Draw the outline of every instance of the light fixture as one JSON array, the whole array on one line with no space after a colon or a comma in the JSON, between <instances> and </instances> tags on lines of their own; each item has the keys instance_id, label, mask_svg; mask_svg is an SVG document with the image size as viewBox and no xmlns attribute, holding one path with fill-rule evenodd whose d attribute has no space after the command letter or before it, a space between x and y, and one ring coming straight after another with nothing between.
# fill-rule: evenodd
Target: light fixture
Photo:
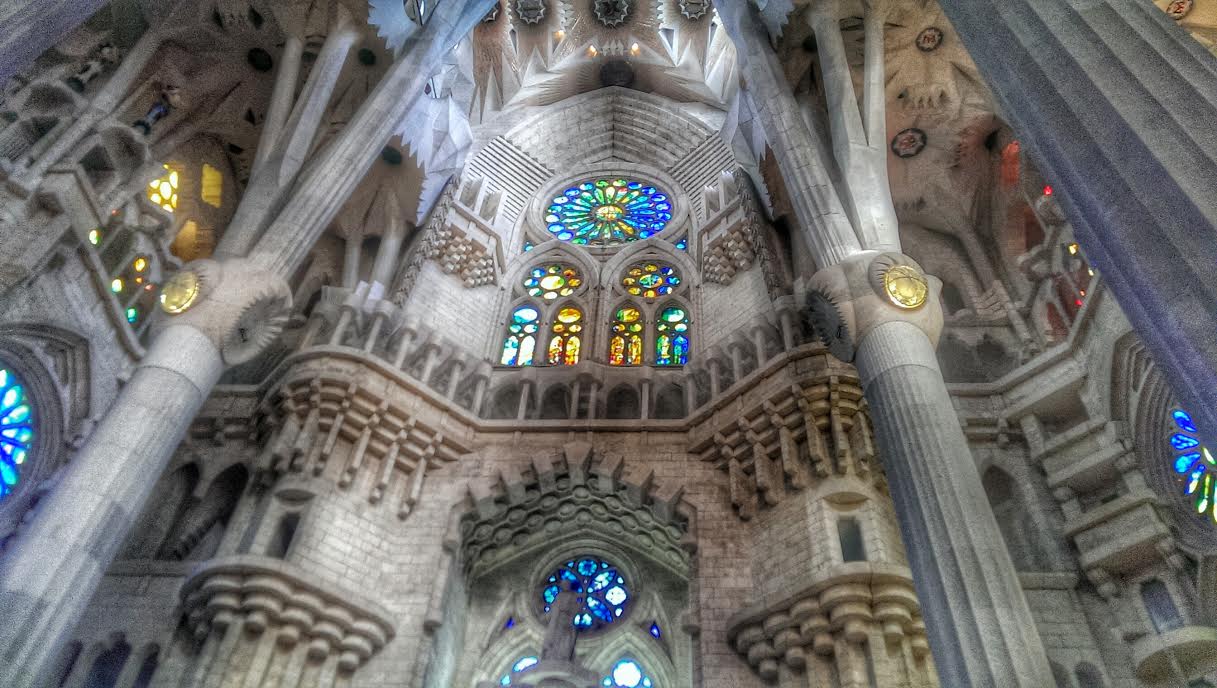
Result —
<instances>
[{"instance_id":1,"label":"light fixture","mask_svg":"<svg viewBox=\"0 0 1217 688\"><path fill-rule=\"evenodd\" d=\"M924 276L914 267L907 265L894 265L886 270L883 275L883 281L884 291L892 303L900 308L913 309L920 307L925 303L929 293L928 284Z\"/></svg>"},{"instance_id":2,"label":"light fixture","mask_svg":"<svg viewBox=\"0 0 1217 688\"><path fill-rule=\"evenodd\" d=\"M630 55L636 56L640 54L640 48L639 44L635 42L630 47Z\"/></svg>"}]
</instances>

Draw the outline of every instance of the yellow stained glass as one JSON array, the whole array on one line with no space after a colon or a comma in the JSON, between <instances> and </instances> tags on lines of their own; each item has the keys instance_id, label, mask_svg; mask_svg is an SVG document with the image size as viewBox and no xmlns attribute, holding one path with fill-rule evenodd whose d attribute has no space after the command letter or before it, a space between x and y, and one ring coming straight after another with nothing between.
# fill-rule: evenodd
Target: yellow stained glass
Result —
<instances>
[{"instance_id":1,"label":"yellow stained glass","mask_svg":"<svg viewBox=\"0 0 1217 688\"><path fill-rule=\"evenodd\" d=\"M149 183L148 196L149 200L171 214L178 207L178 195L177 191L180 179L178 171L171 169L168 165L164 165L165 175Z\"/></svg>"},{"instance_id":2,"label":"yellow stained glass","mask_svg":"<svg viewBox=\"0 0 1217 688\"><path fill-rule=\"evenodd\" d=\"M581 313L578 309L567 307L569 308L564 308L559 311L557 318L561 323L569 324L578 321L581 317Z\"/></svg>"},{"instance_id":3,"label":"yellow stained glass","mask_svg":"<svg viewBox=\"0 0 1217 688\"><path fill-rule=\"evenodd\" d=\"M200 193L201 199L206 203L214 207L220 207L222 203L223 175L219 170L205 163L202 167Z\"/></svg>"}]
</instances>

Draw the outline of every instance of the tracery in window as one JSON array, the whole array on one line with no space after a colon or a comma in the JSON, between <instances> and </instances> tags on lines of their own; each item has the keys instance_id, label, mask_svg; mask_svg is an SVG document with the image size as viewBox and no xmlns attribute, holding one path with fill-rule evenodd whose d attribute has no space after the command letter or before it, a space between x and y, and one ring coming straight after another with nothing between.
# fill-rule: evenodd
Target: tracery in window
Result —
<instances>
[{"instance_id":1,"label":"tracery in window","mask_svg":"<svg viewBox=\"0 0 1217 688\"><path fill-rule=\"evenodd\" d=\"M513 674L517 674L525 671L533 667L539 662L539 658L535 656L524 656L513 663L511 669L500 678L499 684L503 686L507 686L511 685Z\"/></svg>"},{"instance_id":2,"label":"tracery in window","mask_svg":"<svg viewBox=\"0 0 1217 688\"><path fill-rule=\"evenodd\" d=\"M572 620L573 625L581 631L594 630L612 623L623 615L630 599L629 588L624 578L615 566L606 561L586 557L576 560L571 560L553 572L542 585L541 596L544 612L548 613L561 594L575 593L579 598L580 606Z\"/></svg>"},{"instance_id":3,"label":"tracery in window","mask_svg":"<svg viewBox=\"0 0 1217 688\"><path fill-rule=\"evenodd\" d=\"M1169 436L1168 441L1174 454L1174 469L1183 479L1183 487L1187 496L1191 497L1197 514L1208 515L1217 522L1217 461L1207 448L1201 444L1196 427L1190 415L1182 409L1174 409L1171 415L1177 431Z\"/></svg>"},{"instance_id":4,"label":"tracery in window","mask_svg":"<svg viewBox=\"0 0 1217 688\"><path fill-rule=\"evenodd\" d=\"M170 168L167 164L163 166L166 171L163 176L150 182L147 192L149 200L168 212L173 213L178 205L179 172Z\"/></svg>"},{"instance_id":5,"label":"tracery in window","mask_svg":"<svg viewBox=\"0 0 1217 688\"><path fill-rule=\"evenodd\" d=\"M674 267L660 262L643 262L631 266L622 280L622 284L628 293L635 296L640 296L649 300L668 295L681 283L681 279Z\"/></svg>"},{"instance_id":6,"label":"tracery in window","mask_svg":"<svg viewBox=\"0 0 1217 688\"><path fill-rule=\"evenodd\" d=\"M35 437L35 427L32 408L27 395L25 386L15 373L0 362L0 500L11 494L19 482L21 469L27 458Z\"/></svg>"},{"instance_id":7,"label":"tracery in window","mask_svg":"<svg viewBox=\"0 0 1217 688\"><path fill-rule=\"evenodd\" d=\"M602 680L602 685L608 688L654 688L654 683L638 661L628 658L623 658L614 665L609 675Z\"/></svg>"},{"instance_id":8,"label":"tracery in window","mask_svg":"<svg viewBox=\"0 0 1217 688\"><path fill-rule=\"evenodd\" d=\"M584 283L577 269L566 265L557 264L534 267L524 279L523 285L530 296L543 298L548 301L573 294L576 289Z\"/></svg>"},{"instance_id":9,"label":"tracery in window","mask_svg":"<svg viewBox=\"0 0 1217 688\"><path fill-rule=\"evenodd\" d=\"M576 307L562 307L557 313L551 329L551 337L548 349L548 362L552 365L574 365L579 362L581 345L581 333L583 329L582 318L582 312Z\"/></svg>"},{"instance_id":10,"label":"tracery in window","mask_svg":"<svg viewBox=\"0 0 1217 688\"><path fill-rule=\"evenodd\" d=\"M614 365L641 365L643 361L642 316L639 309L629 304L616 310L612 327L612 334L609 347L609 364Z\"/></svg>"},{"instance_id":11,"label":"tracery in window","mask_svg":"<svg viewBox=\"0 0 1217 688\"><path fill-rule=\"evenodd\" d=\"M624 179L600 179L569 188L562 194L554 198L544 217L549 232L559 239L576 244L610 246L647 238L662 231L672 216L672 206L667 196L656 187Z\"/></svg>"},{"instance_id":12,"label":"tracery in window","mask_svg":"<svg viewBox=\"0 0 1217 688\"><path fill-rule=\"evenodd\" d=\"M539 311L531 305L523 305L518 307L512 312L508 325L508 331L503 344L500 360L502 365L517 366L532 365L539 323Z\"/></svg>"},{"instance_id":13,"label":"tracery in window","mask_svg":"<svg viewBox=\"0 0 1217 688\"><path fill-rule=\"evenodd\" d=\"M688 331L688 316L685 310L677 306L668 306L661 311L656 327L656 365L685 365L688 361L689 344Z\"/></svg>"}]
</instances>

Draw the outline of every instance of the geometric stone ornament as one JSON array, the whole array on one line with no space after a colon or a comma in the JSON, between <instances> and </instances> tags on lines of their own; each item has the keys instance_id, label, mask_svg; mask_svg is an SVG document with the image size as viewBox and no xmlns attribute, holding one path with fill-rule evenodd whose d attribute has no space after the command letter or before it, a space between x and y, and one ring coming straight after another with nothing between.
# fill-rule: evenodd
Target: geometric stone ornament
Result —
<instances>
[{"instance_id":1,"label":"geometric stone ornament","mask_svg":"<svg viewBox=\"0 0 1217 688\"><path fill-rule=\"evenodd\" d=\"M711 9L712 5L711 0L679 0L679 8L682 15L688 19L692 20L696 20L702 17Z\"/></svg>"},{"instance_id":2,"label":"geometric stone ornament","mask_svg":"<svg viewBox=\"0 0 1217 688\"><path fill-rule=\"evenodd\" d=\"M545 16L547 8L544 0L516 0L515 9L515 13L518 18L526 24L534 25L540 23Z\"/></svg>"},{"instance_id":3,"label":"geometric stone ornament","mask_svg":"<svg viewBox=\"0 0 1217 688\"><path fill-rule=\"evenodd\" d=\"M1166 14L1177 21L1183 19L1192 9L1194 4L1194 0L1172 0L1165 9Z\"/></svg>"},{"instance_id":4,"label":"geometric stone ornament","mask_svg":"<svg viewBox=\"0 0 1217 688\"><path fill-rule=\"evenodd\" d=\"M915 157L923 151L927 143L927 137L926 132L918 128L906 128L895 135L891 141L890 148L897 157L904 159Z\"/></svg>"},{"instance_id":5,"label":"geometric stone ornament","mask_svg":"<svg viewBox=\"0 0 1217 688\"><path fill-rule=\"evenodd\" d=\"M631 8L630 4L630 0L594 0L594 12L598 20L604 25L608 27L616 27L622 24L628 16Z\"/></svg>"},{"instance_id":6,"label":"geometric stone ornament","mask_svg":"<svg viewBox=\"0 0 1217 688\"><path fill-rule=\"evenodd\" d=\"M915 43L918 49L923 52L932 52L939 48L942 42L944 35L942 30L936 27L931 26L924 29L920 32L916 38Z\"/></svg>"}]
</instances>

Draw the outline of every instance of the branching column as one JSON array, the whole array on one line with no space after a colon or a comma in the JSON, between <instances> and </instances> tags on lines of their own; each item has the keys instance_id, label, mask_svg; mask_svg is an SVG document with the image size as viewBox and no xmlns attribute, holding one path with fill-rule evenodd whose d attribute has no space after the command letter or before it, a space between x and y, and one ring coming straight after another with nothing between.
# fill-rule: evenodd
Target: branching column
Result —
<instances>
[{"instance_id":1,"label":"branching column","mask_svg":"<svg viewBox=\"0 0 1217 688\"><path fill-rule=\"evenodd\" d=\"M796 218L821 269L812 280L809 302L816 328L836 355L857 365L874 423L942 684L954 688L1041 688L1052 684L1046 655L945 386L934 352L942 321L937 279L927 278L914 261L902 255L886 177L884 143L882 37L884 1L867 2L863 113L859 108L842 43L836 0L815 0L808 12L819 50L833 143L831 158L804 121L754 6L747 0L716 4L736 44L747 85L787 188ZM838 197L826 167L835 160L844 181Z\"/></svg>"},{"instance_id":2,"label":"branching column","mask_svg":"<svg viewBox=\"0 0 1217 688\"><path fill-rule=\"evenodd\" d=\"M1217 76L1217 60L1153 3L1136 0L1092 2L1048 0L942 0L942 5L1022 141L1052 182L1089 260L1100 269L1124 311L1210 442L1217 438L1217 296L1217 283L1211 279L1212 266L1217 263Z\"/></svg>"},{"instance_id":3,"label":"branching column","mask_svg":"<svg viewBox=\"0 0 1217 688\"><path fill-rule=\"evenodd\" d=\"M258 260L199 261L186 268L199 279L196 301L184 312L167 318L126 387L67 469L61 481L41 505L37 517L0 562L0 606L6 617L0 632L0 685L10 688L42 686L69 636L194 416L226 366L251 359L275 338L286 321L292 297L284 279L299 265L375 159L448 50L490 10L495 0L447 1L440 4L353 119L313 163L282 211L265 233L256 253ZM40 14L53 11L55 2L37 4ZM0 19L12 11L8 4L0 8Z\"/></svg>"}]
</instances>

